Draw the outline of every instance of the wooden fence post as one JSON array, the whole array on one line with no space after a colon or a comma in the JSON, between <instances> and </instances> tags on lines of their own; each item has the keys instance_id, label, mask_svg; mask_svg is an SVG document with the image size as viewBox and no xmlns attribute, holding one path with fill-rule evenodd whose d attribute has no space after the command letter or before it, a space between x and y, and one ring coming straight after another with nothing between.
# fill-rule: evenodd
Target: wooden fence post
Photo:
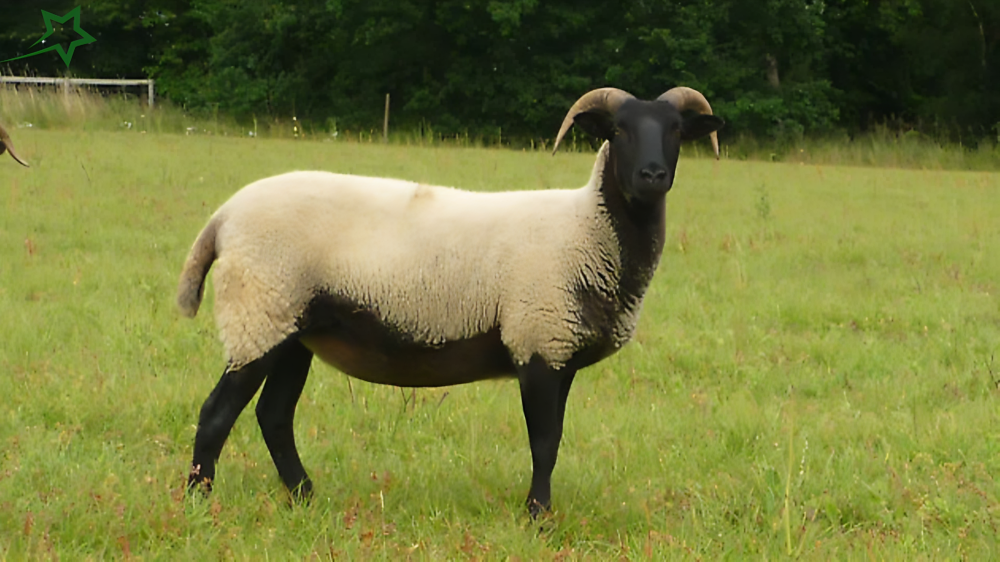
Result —
<instances>
[{"instance_id":1,"label":"wooden fence post","mask_svg":"<svg viewBox=\"0 0 1000 562\"><path fill-rule=\"evenodd\" d=\"M388 143L389 110L390 112L390 94L387 92L385 100L385 108L383 128L383 143Z\"/></svg>"}]
</instances>

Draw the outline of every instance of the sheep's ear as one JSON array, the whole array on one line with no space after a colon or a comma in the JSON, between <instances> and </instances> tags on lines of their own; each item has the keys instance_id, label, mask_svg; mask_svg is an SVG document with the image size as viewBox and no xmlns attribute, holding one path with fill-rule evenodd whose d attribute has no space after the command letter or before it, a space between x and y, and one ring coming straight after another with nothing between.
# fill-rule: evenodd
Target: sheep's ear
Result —
<instances>
[{"instance_id":1,"label":"sheep's ear","mask_svg":"<svg viewBox=\"0 0 1000 562\"><path fill-rule=\"evenodd\" d=\"M604 140L611 140L614 136L614 127L611 116L608 113L599 111L589 111L578 114L574 118L574 123L588 134Z\"/></svg>"},{"instance_id":2,"label":"sheep's ear","mask_svg":"<svg viewBox=\"0 0 1000 562\"><path fill-rule=\"evenodd\" d=\"M713 115L707 115L699 114L684 118L682 126L681 139L685 141L695 140L718 130L722 128L724 124L723 120Z\"/></svg>"}]
</instances>

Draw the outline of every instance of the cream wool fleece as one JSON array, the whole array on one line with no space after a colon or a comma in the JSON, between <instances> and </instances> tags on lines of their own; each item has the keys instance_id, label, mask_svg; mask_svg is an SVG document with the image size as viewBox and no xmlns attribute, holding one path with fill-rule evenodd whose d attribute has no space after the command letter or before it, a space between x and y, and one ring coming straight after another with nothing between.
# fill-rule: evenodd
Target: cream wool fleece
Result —
<instances>
[{"instance_id":1,"label":"cream wool fleece","mask_svg":"<svg viewBox=\"0 0 1000 562\"><path fill-rule=\"evenodd\" d=\"M525 364L535 353L556 369L596 335L581 323L580 288L610 296L617 293L620 264L618 242L598 190L609 153L606 142L598 155L589 183L581 189L490 193L477 193L398 180L312 172L294 172L257 181L241 189L215 213L193 246L181 276L178 303L188 317L197 312L205 276L214 259L215 313L230 369L236 369L262 356L298 330L297 322L313 297L321 292L344 297L375 313L383 322L429 346L476 336L497 327L515 363ZM616 348L631 339L642 303L640 299L621 310L611 334Z\"/></svg>"}]
</instances>

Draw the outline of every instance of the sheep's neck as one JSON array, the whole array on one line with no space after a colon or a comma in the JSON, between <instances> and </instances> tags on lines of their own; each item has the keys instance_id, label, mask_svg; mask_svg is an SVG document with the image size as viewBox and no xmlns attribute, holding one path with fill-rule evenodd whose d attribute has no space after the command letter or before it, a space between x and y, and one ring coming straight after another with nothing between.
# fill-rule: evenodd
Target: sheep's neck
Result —
<instances>
[{"instance_id":1,"label":"sheep's neck","mask_svg":"<svg viewBox=\"0 0 1000 562\"><path fill-rule=\"evenodd\" d=\"M615 177L613 153L608 156L608 163L603 171L599 190L620 246L620 261L622 269L620 288L621 297L642 297L658 264L665 241L665 196L653 202L626 199Z\"/></svg>"}]
</instances>

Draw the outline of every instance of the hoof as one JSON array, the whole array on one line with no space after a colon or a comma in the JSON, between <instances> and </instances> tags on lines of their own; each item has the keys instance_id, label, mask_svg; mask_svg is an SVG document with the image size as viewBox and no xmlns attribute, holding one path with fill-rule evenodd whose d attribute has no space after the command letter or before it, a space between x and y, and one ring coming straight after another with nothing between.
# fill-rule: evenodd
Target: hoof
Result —
<instances>
[{"instance_id":1,"label":"hoof","mask_svg":"<svg viewBox=\"0 0 1000 562\"><path fill-rule=\"evenodd\" d=\"M201 465L194 465L190 470L187 481L187 489L192 492L196 490L200 491L207 496L212 490L212 479L206 476L201 476Z\"/></svg>"},{"instance_id":2,"label":"hoof","mask_svg":"<svg viewBox=\"0 0 1000 562\"><path fill-rule=\"evenodd\" d=\"M533 520L537 520L539 516L547 514L550 512L550 505L545 505L533 498L528 498L527 502L527 506L529 514Z\"/></svg>"},{"instance_id":3,"label":"hoof","mask_svg":"<svg viewBox=\"0 0 1000 562\"><path fill-rule=\"evenodd\" d=\"M293 504L305 505L309 505L313 496L313 487L311 481L307 479L305 480L293 489L289 490L289 492Z\"/></svg>"}]
</instances>

